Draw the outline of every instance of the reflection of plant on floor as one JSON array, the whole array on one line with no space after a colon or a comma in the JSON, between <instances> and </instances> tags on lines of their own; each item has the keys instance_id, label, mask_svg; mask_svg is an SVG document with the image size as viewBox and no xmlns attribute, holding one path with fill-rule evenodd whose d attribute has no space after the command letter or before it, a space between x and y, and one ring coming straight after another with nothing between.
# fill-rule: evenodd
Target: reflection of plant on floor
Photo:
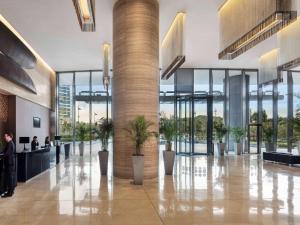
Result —
<instances>
[{"instance_id":1,"label":"reflection of plant on floor","mask_svg":"<svg viewBox=\"0 0 300 225\"><path fill-rule=\"evenodd\" d=\"M83 158L79 158L79 162L77 163L79 163L80 171L78 175L78 179L81 186L83 184L86 179L87 181L88 176L87 175L84 171L84 160Z\"/></svg>"}]
</instances>

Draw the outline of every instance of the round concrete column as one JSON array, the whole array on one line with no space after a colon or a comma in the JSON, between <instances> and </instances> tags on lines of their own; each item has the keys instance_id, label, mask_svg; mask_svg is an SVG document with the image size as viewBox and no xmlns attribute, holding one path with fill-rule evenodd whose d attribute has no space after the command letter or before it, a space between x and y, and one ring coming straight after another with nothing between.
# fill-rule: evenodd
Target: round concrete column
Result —
<instances>
[{"instance_id":1,"label":"round concrete column","mask_svg":"<svg viewBox=\"0 0 300 225\"><path fill-rule=\"evenodd\" d=\"M112 94L114 130L114 155L113 164L114 176L121 178L132 178L132 155L135 147L131 140L124 129L128 124L129 121L134 119L137 115L144 115L147 119L155 124L150 128L154 131L158 131L159 90L159 6L157 0L118 0L114 6L113 15L113 88ZM155 178L158 174L158 141L153 138L145 144L143 153L145 158L144 172L145 178Z\"/></svg>"}]
</instances>

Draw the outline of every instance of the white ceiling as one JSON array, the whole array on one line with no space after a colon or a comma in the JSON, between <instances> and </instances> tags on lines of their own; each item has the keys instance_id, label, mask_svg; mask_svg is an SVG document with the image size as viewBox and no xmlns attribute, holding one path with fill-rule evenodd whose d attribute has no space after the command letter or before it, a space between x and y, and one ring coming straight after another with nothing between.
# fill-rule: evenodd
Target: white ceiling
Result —
<instances>
[{"instance_id":1,"label":"white ceiling","mask_svg":"<svg viewBox=\"0 0 300 225\"><path fill-rule=\"evenodd\" d=\"M2 14L52 68L57 71L76 70L98 69L102 68L102 55L101 46L103 42L112 42L112 16L113 0L96 0L96 32L92 33L85 33L80 30L72 0L0 0L0 14ZM228 61L222 61L218 60L219 45L218 22L218 15L217 10L224 0L160 0L160 35L161 41L177 12L184 11L187 13L186 44L186 62L184 67L225 67L248 68L257 68L259 56L276 47L276 35L250 50L243 55L234 60Z\"/></svg>"}]
</instances>

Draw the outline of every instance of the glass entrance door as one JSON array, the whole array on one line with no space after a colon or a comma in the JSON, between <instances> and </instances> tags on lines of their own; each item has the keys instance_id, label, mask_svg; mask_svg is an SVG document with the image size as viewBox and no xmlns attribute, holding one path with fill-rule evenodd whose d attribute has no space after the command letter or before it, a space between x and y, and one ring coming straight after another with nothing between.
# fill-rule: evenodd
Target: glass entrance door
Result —
<instances>
[{"instance_id":1,"label":"glass entrance door","mask_svg":"<svg viewBox=\"0 0 300 225\"><path fill-rule=\"evenodd\" d=\"M195 98L194 101L194 115L193 120L194 118L193 129L193 140L194 144L193 153L196 154L207 154L208 150L208 143L207 139L208 135L208 119L207 102L207 98Z\"/></svg>"},{"instance_id":2,"label":"glass entrance door","mask_svg":"<svg viewBox=\"0 0 300 225\"><path fill-rule=\"evenodd\" d=\"M187 95L185 96L178 96L176 99L176 113L175 111L178 136L176 142L176 150L177 154L190 155L204 154L208 154L211 150L210 146L212 145L211 141L212 131L212 113L208 109L210 98L206 97L198 97L191 95Z\"/></svg>"},{"instance_id":3,"label":"glass entrance door","mask_svg":"<svg viewBox=\"0 0 300 225\"><path fill-rule=\"evenodd\" d=\"M176 123L177 127L178 135L176 143L176 152L179 154L187 154L189 155L192 151L192 137L191 128L190 130L192 123L192 107L191 109L192 103L191 98L188 96L181 96L176 99Z\"/></svg>"}]
</instances>

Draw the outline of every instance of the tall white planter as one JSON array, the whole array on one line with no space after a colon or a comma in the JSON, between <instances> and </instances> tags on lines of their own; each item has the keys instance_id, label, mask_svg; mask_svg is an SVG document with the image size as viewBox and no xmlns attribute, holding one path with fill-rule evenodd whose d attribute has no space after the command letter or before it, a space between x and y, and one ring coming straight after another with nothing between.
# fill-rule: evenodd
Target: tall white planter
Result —
<instances>
[{"instance_id":1,"label":"tall white planter","mask_svg":"<svg viewBox=\"0 0 300 225\"><path fill-rule=\"evenodd\" d=\"M242 153L243 148L243 144L241 143L234 143L234 148L236 156L237 155L241 155Z\"/></svg>"},{"instance_id":2,"label":"tall white planter","mask_svg":"<svg viewBox=\"0 0 300 225\"><path fill-rule=\"evenodd\" d=\"M79 145L79 150L80 156L83 156L84 152L84 142L80 142Z\"/></svg>"},{"instance_id":3,"label":"tall white planter","mask_svg":"<svg viewBox=\"0 0 300 225\"><path fill-rule=\"evenodd\" d=\"M109 152L107 151L99 151L98 154L100 166L101 175L106 176L107 176L108 160Z\"/></svg>"},{"instance_id":4,"label":"tall white planter","mask_svg":"<svg viewBox=\"0 0 300 225\"><path fill-rule=\"evenodd\" d=\"M218 152L220 156L224 156L225 149L226 147L226 143L217 143L218 148Z\"/></svg>"},{"instance_id":5,"label":"tall white planter","mask_svg":"<svg viewBox=\"0 0 300 225\"><path fill-rule=\"evenodd\" d=\"M132 156L133 166L133 174L134 184L137 185L141 185L143 184L144 172L144 156L140 155L134 155Z\"/></svg>"}]
</instances>

